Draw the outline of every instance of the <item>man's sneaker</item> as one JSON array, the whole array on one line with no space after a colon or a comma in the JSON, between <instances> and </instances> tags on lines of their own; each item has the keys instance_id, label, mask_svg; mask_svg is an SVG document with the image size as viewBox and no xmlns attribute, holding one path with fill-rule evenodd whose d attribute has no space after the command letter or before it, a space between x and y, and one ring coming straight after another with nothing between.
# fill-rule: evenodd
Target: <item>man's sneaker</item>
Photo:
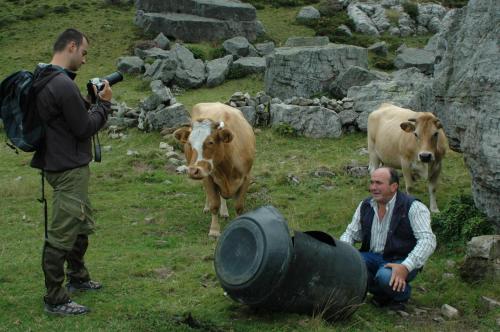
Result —
<instances>
[{"instance_id":1,"label":"man's sneaker","mask_svg":"<svg viewBox=\"0 0 500 332\"><path fill-rule=\"evenodd\" d=\"M66 286L66 287L69 292L82 291L94 291L98 290L102 288L102 284L98 282L90 280L89 281L81 282L82 283L76 282L68 282Z\"/></svg>"},{"instance_id":2,"label":"man's sneaker","mask_svg":"<svg viewBox=\"0 0 500 332\"><path fill-rule=\"evenodd\" d=\"M61 315L66 316L86 314L91 310L85 306L78 304L77 303L70 300L68 302L63 304L53 305L45 303L45 309L44 307L45 312L56 315Z\"/></svg>"}]
</instances>

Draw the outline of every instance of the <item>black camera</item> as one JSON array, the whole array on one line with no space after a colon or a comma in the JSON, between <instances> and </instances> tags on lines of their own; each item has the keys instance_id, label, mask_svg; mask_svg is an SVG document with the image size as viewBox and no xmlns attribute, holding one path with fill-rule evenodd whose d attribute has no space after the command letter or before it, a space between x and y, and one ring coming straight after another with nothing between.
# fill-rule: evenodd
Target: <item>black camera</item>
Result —
<instances>
[{"instance_id":1,"label":"black camera","mask_svg":"<svg viewBox=\"0 0 500 332\"><path fill-rule=\"evenodd\" d=\"M113 73L109 75L102 78L94 78L90 80L87 84L87 90L93 104L97 101L97 96L94 91L93 86L95 86L97 90L97 93L103 90L105 85L104 80L108 81L110 86L111 86L123 80L123 75L119 72L113 72Z\"/></svg>"}]
</instances>

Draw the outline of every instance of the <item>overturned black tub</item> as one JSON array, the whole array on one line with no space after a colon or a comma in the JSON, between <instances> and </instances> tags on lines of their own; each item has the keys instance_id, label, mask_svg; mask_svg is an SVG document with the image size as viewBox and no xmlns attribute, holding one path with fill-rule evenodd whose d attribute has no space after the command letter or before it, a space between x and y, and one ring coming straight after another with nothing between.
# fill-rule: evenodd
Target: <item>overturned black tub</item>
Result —
<instances>
[{"instance_id":1,"label":"overturned black tub","mask_svg":"<svg viewBox=\"0 0 500 332\"><path fill-rule=\"evenodd\" d=\"M344 319L349 316L363 303L366 293L367 273L364 261L357 250L350 245L335 239L323 232L295 232L291 238L286 220L273 206L265 206L238 217L223 232L217 244L214 263L217 276L222 287L233 300L255 307L281 311L311 314L330 320Z\"/></svg>"}]
</instances>

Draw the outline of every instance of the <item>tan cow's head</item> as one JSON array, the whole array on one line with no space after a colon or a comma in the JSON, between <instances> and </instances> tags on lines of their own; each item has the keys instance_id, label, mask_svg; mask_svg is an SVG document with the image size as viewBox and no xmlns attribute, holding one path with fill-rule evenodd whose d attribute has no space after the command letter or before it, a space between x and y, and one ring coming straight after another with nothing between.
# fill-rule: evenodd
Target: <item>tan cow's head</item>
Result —
<instances>
[{"instance_id":1,"label":"tan cow's head","mask_svg":"<svg viewBox=\"0 0 500 332\"><path fill-rule=\"evenodd\" d=\"M415 141L417 145L417 156L419 161L426 163L436 160L436 154L442 154L441 148L438 140L446 140L441 122L432 113L423 113L415 118L410 119L406 122L402 122L400 126L406 133L412 133L415 137Z\"/></svg>"},{"instance_id":2,"label":"tan cow's head","mask_svg":"<svg viewBox=\"0 0 500 332\"><path fill-rule=\"evenodd\" d=\"M188 163L188 175L194 179L202 179L210 175L216 165L220 163L224 156L225 144L231 142L233 138L233 133L228 129L224 127L224 122L217 122L207 119L202 119L193 122L190 127L184 127L177 129L174 133L175 138L179 141L184 144L184 151L186 159Z\"/></svg>"}]
</instances>

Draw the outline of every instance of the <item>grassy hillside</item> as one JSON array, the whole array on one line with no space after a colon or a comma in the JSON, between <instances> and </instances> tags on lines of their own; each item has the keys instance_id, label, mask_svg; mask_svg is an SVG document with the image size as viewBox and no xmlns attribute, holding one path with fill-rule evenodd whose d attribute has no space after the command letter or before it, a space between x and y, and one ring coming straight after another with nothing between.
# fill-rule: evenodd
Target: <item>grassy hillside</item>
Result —
<instances>
[{"instance_id":1,"label":"grassy hillside","mask_svg":"<svg viewBox=\"0 0 500 332\"><path fill-rule=\"evenodd\" d=\"M100 293L78 294L73 299L91 307L93 312L84 317L56 319L43 313L42 300L44 289L40 260L43 237L42 207L36 200L39 196L40 178L37 172L29 167L30 154L15 155L4 143L0 147L0 331L323 331L342 330L355 331L442 330L494 330L499 311L486 311L480 299L482 295L500 299L500 291L493 282L483 282L472 286L461 281L457 271L464 254L462 246L447 247L442 243L414 284L412 307L424 308L424 313L403 317L364 304L348 321L331 325L316 317L282 313L256 312L225 297L217 281L213 265L213 253L216 243L207 237L210 217L202 213L204 199L200 184L173 172L159 146L165 139L158 134L129 130L125 139L112 139L103 131L102 144L111 146L111 151L104 153L102 164L92 163L91 197L96 213L98 228L92 239L86 261L94 279L104 282L105 287ZM257 133L257 155L253 172L254 179L248 195L247 210L266 204L275 205L288 220L291 230L323 230L338 238L346 227L358 202L367 195L368 179L348 176L344 168L353 161L366 166L368 157L360 152L366 145L365 134L350 134L338 139L285 138L267 128ZM55 36L66 27L77 27L90 35L91 47L87 63L81 70L77 82L83 88L89 78L114 72L116 57L127 53L133 41L144 38L132 23L133 7L104 7L100 1L65 1L66 10L56 8L62 2L49 0L33 1L0 0L0 25L0 78L20 68L33 68L37 62L50 60L50 49ZM460 154L449 152L444 164L443 175L437 197L441 208L461 193L470 194L470 178ZM228 82L218 88L187 91L178 99L189 107L198 102L225 100L235 91L258 92L264 85L258 76ZM298 8L277 9L264 7L258 14L275 40L283 41L289 33L313 34L312 30L291 25L291 18ZM133 105L146 95L146 86L139 78L128 76L112 90L117 100ZM460 318L441 322L433 320L445 302L460 310ZM415 194L424 202L429 202L425 184L420 181ZM313 172L323 166L335 173L333 177L315 177ZM47 5L45 14L38 18L23 15ZM299 179L299 185L288 181L291 174ZM127 150L135 150L140 154L133 156L127 155ZM233 204L229 202L230 214L234 218Z\"/></svg>"}]
</instances>

